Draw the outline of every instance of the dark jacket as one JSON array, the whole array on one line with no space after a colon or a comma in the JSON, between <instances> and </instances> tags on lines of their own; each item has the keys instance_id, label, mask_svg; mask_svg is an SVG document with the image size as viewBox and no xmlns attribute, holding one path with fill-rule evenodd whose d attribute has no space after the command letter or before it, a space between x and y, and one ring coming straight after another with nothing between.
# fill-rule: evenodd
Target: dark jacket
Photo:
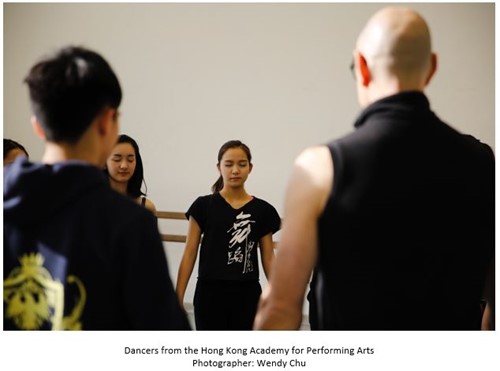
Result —
<instances>
[{"instance_id":1,"label":"dark jacket","mask_svg":"<svg viewBox=\"0 0 500 371\"><path fill-rule=\"evenodd\" d=\"M15 329L152 330L188 329L189 325L178 303L170 278L166 259L155 218L151 213L128 199L111 190L101 171L97 168L82 162L72 161L49 165L29 163L25 160L18 160L4 171L4 329Z\"/></svg>"}]
</instances>

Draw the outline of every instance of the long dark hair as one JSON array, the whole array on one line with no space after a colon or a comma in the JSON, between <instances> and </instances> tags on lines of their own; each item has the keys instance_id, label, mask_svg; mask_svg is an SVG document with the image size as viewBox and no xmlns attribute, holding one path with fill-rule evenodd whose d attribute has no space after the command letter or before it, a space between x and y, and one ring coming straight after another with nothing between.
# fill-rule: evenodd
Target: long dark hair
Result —
<instances>
[{"instance_id":1,"label":"long dark hair","mask_svg":"<svg viewBox=\"0 0 500 371\"><path fill-rule=\"evenodd\" d=\"M220 165L220 161L221 161L223 156L227 150L234 148L241 148L245 152L248 159L249 164L251 164L252 157L251 152L248 146L243 143L239 140L232 140L223 144L219 150L218 156L218 160L217 165ZM215 193L221 191L223 188L224 184L222 176L219 177L212 187L212 192Z\"/></svg>"},{"instance_id":2,"label":"long dark hair","mask_svg":"<svg viewBox=\"0 0 500 371\"><path fill-rule=\"evenodd\" d=\"M136 161L136 166L134 172L131 177L127 184L127 194L131 197L136 198L140 196L146 196L146 193L141 190L143 182L147 193L147 187L146 183L144 179L144 173L142 160L137 142L129 136L124 134L121 134L118 139L116 144L125 143L129 143L134 149ZM106 167L104 171L107 176L110 176Z\"/></svg>"},{"instance_id":3,"label":"long dark hair","mask_svg":"<svg viewBox=\"0 0 500 371\"><path fill-rule=\"evenodd\" d=\"M18 149L24 152L29 159L29 155L27 151L24 147L24 146L17 142L11 139L7 139L5 137L3 141L4 151L4 161L10 151L16 149Z\"/></svg>"}]
</instances>

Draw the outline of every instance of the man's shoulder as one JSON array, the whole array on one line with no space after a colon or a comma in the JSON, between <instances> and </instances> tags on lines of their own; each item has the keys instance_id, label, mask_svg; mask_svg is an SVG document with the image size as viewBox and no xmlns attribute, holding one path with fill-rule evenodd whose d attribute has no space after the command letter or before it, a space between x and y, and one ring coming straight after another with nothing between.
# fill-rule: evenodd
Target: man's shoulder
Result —
<instances>
[{"instance_id":1,"label":"man's shoulder","mask_svg":"<svg viewBox=\"0 0 500 371\"><path fill-rule=\"evenodd\" d=\"M325 145L320 145L309 147L303 150L297 157L295 161L295 166L302 169L306 172L313 172L321 174L327 165L331 165L330 143Z\"/></svg>"},{"instance_id":2,"label":"man's shoulder","mask_svg":"<svg viewBox=\"0 0 500 371\"><path fill-rule=\"evenodd\" d=\"M489 157L494 157L494 154L492 148L487 144L483 142L482 142L477 138L471 135L467 134L462 134L461 136L464 142L468 144L470 146L476 148L476 150L484 156Z\"/></svg>"},{"instance_id":3,"label":"man's shoulder","mask_svg":"<svg viewBox=\"0 0 500 371\"><path fill-rule=\"evenodd\" d=\"M293 172L289 187L295 195L304 195L304 202L315 202L319 196L322 203L330 193L332 186L334 174L334 163L331 151L328 146L323 145L306 148L296 159Z\"/></svg>"}]
</instances>

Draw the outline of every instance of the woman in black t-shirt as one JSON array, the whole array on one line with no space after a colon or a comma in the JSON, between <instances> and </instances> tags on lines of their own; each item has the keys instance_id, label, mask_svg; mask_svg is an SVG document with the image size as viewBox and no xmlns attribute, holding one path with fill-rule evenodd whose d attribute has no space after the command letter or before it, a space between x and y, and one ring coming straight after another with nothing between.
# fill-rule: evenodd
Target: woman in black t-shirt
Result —
<instances>
[{"instance_id":1,"label":"woman in black t-shirt","mask_svg":"<svg viewBox=\"0 0 500 371\"><path fill-rule=\"evenodd\" d=\"M261 292L257 251L258 246L261 252L261 261L266 277L269 277L270 269L274 256L272 234L280 229L281 220L275 208L265 201L250 195L246 192L244 185L253 167L249 148L240 141L229 141L223 145L219 151L217 166L220 176L212 188L213 194L199 197L194 202L186 213L189 222L187 239L184 253L179 270L176 289L181 305L198 253L198 248L201 243L198 278L194 300L195 321L197 330L251 330Z\"/></svg>"}]
</instances>

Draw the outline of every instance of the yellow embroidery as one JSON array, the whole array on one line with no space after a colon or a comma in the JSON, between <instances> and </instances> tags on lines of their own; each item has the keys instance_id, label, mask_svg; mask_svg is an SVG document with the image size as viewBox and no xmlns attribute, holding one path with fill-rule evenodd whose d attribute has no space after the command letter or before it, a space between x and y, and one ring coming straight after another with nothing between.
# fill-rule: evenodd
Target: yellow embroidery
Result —
<instances>
[{"instance_id":1,"label":"yellow embroidery","mask_svg":"<svg viewBox=\"0 0 500 371\"><path fill-rule=\"evenodd\" d=\"M20 259L21 267L15 268L4 281L4 301L6 305L4 316L13 321L19 329L28 330L38 330L46 322L51 323L51 330L81 330L82 326L79 320L82 314L86 299L86 292L83 284L76 276L67 276L67 282L76 284L80 295L79 300L68 317L63 317L64 307L64 287L59 280L53 280L48 270L43 267L44 257L38 253L25 254Z\"/></svg>"},{"instance_id":2,"label":"yellow embroidery","mask_svg":"<svg viewBox=\"0 0 500 371\"><path fill-rule=\"evenodd\" d=\"M83 312L84 307L86 299L86 292L83 283L75 276L71 275L67 277L67 283L75 283L79 289L80 295L80 300L76 303L74 308L69 316L63 318L63 328L66 330L82 330L82 325L79 320Z\"/></svg>"}]
</instances>

